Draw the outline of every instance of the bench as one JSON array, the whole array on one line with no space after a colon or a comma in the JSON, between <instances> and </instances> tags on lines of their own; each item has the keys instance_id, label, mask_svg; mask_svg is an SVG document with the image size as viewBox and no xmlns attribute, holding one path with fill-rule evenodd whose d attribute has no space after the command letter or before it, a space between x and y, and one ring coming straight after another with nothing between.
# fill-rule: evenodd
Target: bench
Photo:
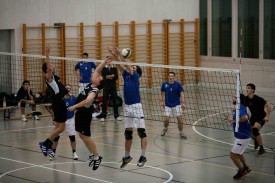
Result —
<instances>
[{"instance_id":1,"label":"bench","mask_svg":"<svg viewBox=\"0 0 275 183\"><path fill-rule=\"evenodd\" d=\"M18 106L8 106L4 107L1 107L0 110L3 110L4 111L3 120L8 119L10 119L10 116L14 109L18 108Z\"/></svg>"},{"instance_id":2,"label":"bench","mask_svg":"<svg viewBox=\"0 0 275 183\"><path fill-rule=\"evenodd\" d=\"M8 106L4 107L0 107L0 111L2 110L4 111L3 120L10 119L11 119L11 113L16 109L20 107L17 106ZM36 105L37 107L41 106L45 107L45 108L51 115L52 107L51 108L52 104L50 103L42 103L44 104L38 104ZM29 113L27 114L26 115L26 116L30 115L33 113Z\"/></svg>"}]
</instances>

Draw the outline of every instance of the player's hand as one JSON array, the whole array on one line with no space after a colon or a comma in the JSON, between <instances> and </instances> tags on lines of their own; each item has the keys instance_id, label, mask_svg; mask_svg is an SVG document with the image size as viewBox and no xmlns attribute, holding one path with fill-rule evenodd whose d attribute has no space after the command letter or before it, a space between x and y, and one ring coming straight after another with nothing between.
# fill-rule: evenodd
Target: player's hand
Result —
<instances>
[{"instance_id":1,"label":"player's hand","mask_svg":"<svg viewBox=\"0 0 275 183\"><path fill-rule=\"evenodd\" d=\"M72 107L68 107L67 110L71 112L75 110L75 106L70 106Z\"/></svg>"},{"instance_id":2,"label":"player's hand","mask_svg":"<svg viewBox=\"0 0 275 183\"><path fill-rule=\"evenodd\" d=\"M232 123L233 121L233 119L228 117L227 120L227 122Z\"/></svg>"},{"instance_id":3,"label":"player's hand","mask_svg":"<svg viewBox=\"0 0 275 183\"><path fill-rule=\"evenodd\" d=\"M185 103L181 103L182 110L184 110L186 107Z\"/></svg>"}]
</instances>

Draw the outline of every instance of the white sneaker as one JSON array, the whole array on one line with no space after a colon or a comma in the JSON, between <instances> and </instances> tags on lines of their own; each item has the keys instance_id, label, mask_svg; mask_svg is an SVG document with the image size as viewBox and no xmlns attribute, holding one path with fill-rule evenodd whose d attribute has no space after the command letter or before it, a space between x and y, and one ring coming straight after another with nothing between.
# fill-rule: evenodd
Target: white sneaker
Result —
<instances>
[{"instance_id":1,"label":"white sneaker","mask_svg":"<svg viewBox=\"0 0 275 183\"><path fill-rule=\"evenodd\" d=\"M122 118L118 117L114 119L116 120L114 121L122 121Z\"/></svg>"},{"instance_id":2,"label":"white sneaker","mask_svg":"<svg viewBox=\"0 0 275 183\"><path fill-rule=\"evenodd\" d=\"M33 118L36 120L39 120L40 119L36 114Z\"/></svg>"},{"instance_id":3,"label":"white sneaker","mask_svg":"<svg viewBox=\"0 0 275 183\"><path fill-rule=\"evenodd\" d=\"M187 136L182 132L179 133L179 134L181 138L186 139L187 139Z\"/></svg>"},{"instance_id":4,"label":"white sneaker","mask_svg":"<svg viewBox=\"0 0 275 183\"><path fill-rule=\"evenodd\" d=\"M105 118L102 118L101 117L100 122L104 122L105 120Z\"/></svg>"},{"instance_id":5,"label":"white sneaker","mask_svg":"<svg viewBox=\"0 0 275 183\"><path fill-rule=\"evenodd\" d=\"M164 128L162 131L161 136L164 136L168 130L168 128Z\"/></svg>"},{"instance_id":6,"label":"white sneaker","mask_svg":"<svg viewBox=\"0 0 275 183\"><path fill-rule=\"evenodd\" d=\"M55 153L54 152L50 152L52 153L48 154L50 162L51 161L53 161L56 157Z\"/></svg>"},{"instance_id":7,"label":"white sneaker","mask_svg":"<svg viewBox=\"0 0 275 183\"><path fill-rule=\"evenodd\" d=\"M24 122L28 121L27 120L25 115L22 115L21 121L22 120Z\"/></svg>"},{"instance_id":8,"label":"white sneaker","mask_svg":"<svg viewBox=\"0 0 275 183\"><path fill-rule=\"evenodd\" d=\"M74 152L73 155L73 160L78 160L78 157L76 152Z\"/></svg>"}]
</instances>

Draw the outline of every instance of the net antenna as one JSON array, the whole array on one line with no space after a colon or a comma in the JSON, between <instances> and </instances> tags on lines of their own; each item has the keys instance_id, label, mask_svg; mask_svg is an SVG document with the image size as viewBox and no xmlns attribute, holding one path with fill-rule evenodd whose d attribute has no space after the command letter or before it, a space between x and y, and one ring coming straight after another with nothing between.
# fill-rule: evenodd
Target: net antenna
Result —
<instances>
[{"instance_id":1,"label":"net antenna","mask_svg":"<svg viewBox=\"0 0 275 183\"><path fill-rule=\"evenodd\" d=\"M243 23L240 23L240 44L239 53L240 51L239 55L240 59L239 66L239 75L238 73L237 78L236 95L237 99L236 108L236 123L235 132L238 132L239 124L239 120L240 104L240 95L241 81L240 83L241 78L242 62L243 45Z\"/></svg>"}]
</instances>

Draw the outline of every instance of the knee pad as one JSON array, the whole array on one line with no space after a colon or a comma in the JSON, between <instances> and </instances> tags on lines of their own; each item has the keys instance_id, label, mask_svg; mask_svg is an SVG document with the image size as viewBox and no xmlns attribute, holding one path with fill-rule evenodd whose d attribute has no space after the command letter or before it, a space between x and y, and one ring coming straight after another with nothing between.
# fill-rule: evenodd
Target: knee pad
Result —
<instances>
[{"instance_id":1,"label":"knee pad","mask_svg":"<svg viewBox=\"0 0 275 183\"><path fill-rule=\"evenodd\" d=\"M56 138L55 136L54 142L58 142L58 141L60 137L59 134Z\"/></svg>"},{"instance_id":2,"label":"knee pad","mask_svg":"<svg viewBox=\"0 0 275 183\"><path fill-rule=\"evenodd\" d=\"M69 136L69 138L71 142L75 142L75 135L71 135L73 136Z\"/></svg>"},{"instance_id":3,"label":"knee pad","mask_svg":"<svg viewBox=\"0 0 275 183\"><path fill-rule=\"evenodd\" d=\"M124 132L125 139L129 140L133 138L132 133L133 135L133 131L131 131L125 130L125 134Z\"/></svg>"},{"instance_id":4,"label":"knee pad","mask_svg":"<svg viewBox=\"0 0 275 183\"><path fill-rule=\"evenodd\" d=\"M144 128L138 128L138 135L141 139L147 137L146 133Z\"/></svg>"},{"instance_id":5,"label":"knee pad","mask_svg":"<svg viewBox=\"0 0 275 183\"><path fill-rule=\"evenodd\" d=\"M254 137L256 137L260 135L259 130L256 128L252 128L252 133Z\"/></svg>"}]
</instances>

